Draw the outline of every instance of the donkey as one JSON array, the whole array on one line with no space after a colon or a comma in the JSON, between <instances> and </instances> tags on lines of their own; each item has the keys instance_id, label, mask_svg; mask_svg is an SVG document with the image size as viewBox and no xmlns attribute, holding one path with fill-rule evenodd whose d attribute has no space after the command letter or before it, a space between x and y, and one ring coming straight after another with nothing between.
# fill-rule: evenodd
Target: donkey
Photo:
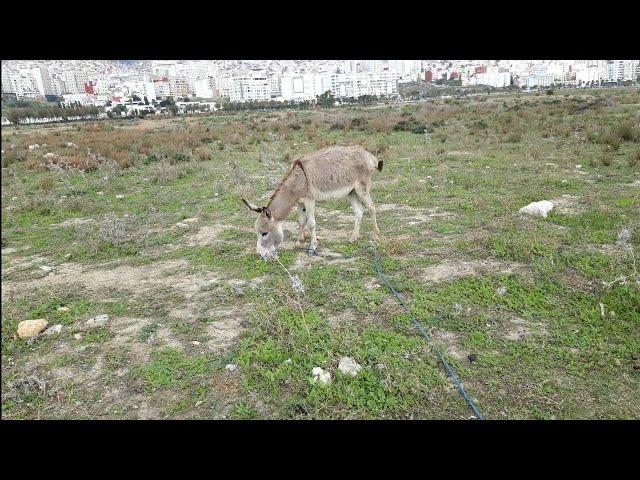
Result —
<instances>
[{"instance_id":1,"label":"donkey","mask_svg":"<svg viewBox=\"0 0 640 480\"><path fill-rule=\"evenodd\" d=\"M314 152L295 161L291 169L282 180L264 207L259 207L243 199L244 204L251 210L259 214L255 226L257 233L256 251L263 259L272 256L283 239L283 221L297 203L298 222L299 230L298 243L303 244L305 237L305 227L310 231L311 240L309 253L315 253L318 242L316 234L315 205L316 201L327 201L348 198L354 213L355 223L351 241L355 241L359 238L361 221L365 208L370 213L373 223L372 240L379 240L379 231L376 219L375 206L370 196L371 176L375 170L382 171L383 161L379 160L360 146L339 147L335 146Z\"/></svg>"}]
</instances>

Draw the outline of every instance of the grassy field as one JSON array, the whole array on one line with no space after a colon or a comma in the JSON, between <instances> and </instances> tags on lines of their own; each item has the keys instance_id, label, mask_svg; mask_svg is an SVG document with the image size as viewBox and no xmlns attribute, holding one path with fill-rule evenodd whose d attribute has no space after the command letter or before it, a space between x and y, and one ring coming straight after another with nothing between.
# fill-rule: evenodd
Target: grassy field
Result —
<instances>
[{"instance_id":1,"label":"grassy field","mask_svg":"<svg viewBox=\"0 0 640 480\"><path fill-rule=\"evenodd\" d=\"M372 223L365 213L360 242L349 243L353 222L348 201L318 205L319 256L310 257L296 243L295 214L289 218L279 260L304 283L305 294L297 296L284 269L275 262L264 262L255 253L254 214L242 206L241 197L262 205L295 159L324 146L360 144L385 161L383 171L374 175L372 192L382 236L378 246L385 271L440 346L483 415L490 419L640 418L640 95L637 88L451 99L401 106L136 120L2 129L2 418L13 419L229 418L233 419L466 419L471 415L427 343L417 333L408 317L376 277L368 242ZM28 342L15 336L19 321L38 318L62 325L61 333ZM520 217L519 208L537 200L553 200L555 207L547 218ZM355 377L343 375L337 368L341 356L352 356L363 368ZM311 382L314 366L331 371L333 381L327 386ZM110 316L104 327L87 328L83 322L101 313Z\"/></svg>"}]
</instances>

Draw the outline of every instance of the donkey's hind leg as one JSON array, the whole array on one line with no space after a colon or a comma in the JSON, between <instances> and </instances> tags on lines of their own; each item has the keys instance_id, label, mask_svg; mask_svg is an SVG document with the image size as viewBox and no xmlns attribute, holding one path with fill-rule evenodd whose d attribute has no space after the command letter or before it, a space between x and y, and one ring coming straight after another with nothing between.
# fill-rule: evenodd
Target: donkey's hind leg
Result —
<instances>
[{"instance_id":1,"label":"donkey's hind leg","mask_svg":"<svg viewBox=\"0 0 640 480\"><path fill-rule=\"evenodd\" d=\"M358 240L360 232L360 227L364 209L362 204L354 190L348 196L349 201L353 210L355 219L354 230L351 237L351 242L354 242Z\"/></svg>"},{"instance_id":2,"label":"donkey's hind leg","mask_svg":"<svg viewBox=\"0 0 640 480\"><path fill-rule=\"evenodd\" d=\"M376 241L379 240L380 232L377 223L375 206L373 201L370 196L369 191L368 185L358 184L355 189L355 191L361 203L364 205L371 216L373 225L372 240Z\"/></svg>"}]
</instances>

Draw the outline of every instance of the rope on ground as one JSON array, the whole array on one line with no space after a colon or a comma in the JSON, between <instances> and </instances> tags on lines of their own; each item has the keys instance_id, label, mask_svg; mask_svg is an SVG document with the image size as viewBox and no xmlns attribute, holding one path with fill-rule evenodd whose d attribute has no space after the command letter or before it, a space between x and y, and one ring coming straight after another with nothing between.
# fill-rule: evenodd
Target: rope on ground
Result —
<instances>
[{"instance_id":1,"label":"rope on ground","mask_svg":"<svg viewBox=\"0 0 640 480\"><path fill-rule=\"evenodd\" d=\"M399 292L394 287L383 273L380 261L380 257L378 254L374 243L372 241L371 247L374 257L375 268L378 276L394 295L400 304L411 317L416 328L432 347L443 366L446 372L453 382L459 392L472 412L475 419L483 419L473 402L464 389L453 369L446 360L443 353L431 339L421 322L412 314L410 309L407 305Z\"/></svg>"}]
</instances>

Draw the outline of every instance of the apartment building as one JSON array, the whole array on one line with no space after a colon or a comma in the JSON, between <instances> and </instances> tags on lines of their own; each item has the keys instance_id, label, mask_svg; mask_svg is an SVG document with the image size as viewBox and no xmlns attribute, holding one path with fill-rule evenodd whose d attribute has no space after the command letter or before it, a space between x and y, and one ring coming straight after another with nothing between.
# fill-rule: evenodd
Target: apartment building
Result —
<instances>
[{"instance_id":1,"label":"apartment building","mask_svg":"<svg viewBox=\"0 0 640 480\"><path fill-rule=\"evenodd\" d=\"M154 79L153 81L156 98L165 98L171 96L170 85L169 81L165 76L164 78Z\"/></svg>"},{"instance_id":2,"label":"apartment building","mask_svg":"<svg viewBox=\"0 0 640 480\"><path fill-rule=\"evenodd\" d=\"M51 76L47 68L41 67L31 68L31 73L34 78L37 88L41 95L50 95L54 93Z\"/></svg>"},{"instance_id":3,"label":"apartment building","mask_svg":"<svg viewBox=\"0 0 640 480\"><path fill-rule=\"evenodd\" d=\"M312 74L293 74L289 73L281 77L280 86L280 91L282 100L297 100L301 101L308 100L314 100L319 95L330 89L330 85L327 76Z\"/></svg>"},{"instance_id":4,"label":"apartment building","mask_svg":"<svg viewBox=\"0 0 640 480\"><path fill-rule=\"evenodd\" d=\"M188 96L190 92L189 82L188 82L187 78L181 77L169 77L169 87L170 95L174 97L174 98Z\"/></svg>"},{"instance_id":5,"label":"apartment building","mask_svg":"<svg viewBox=\"0 0 640 480\"><path fill-rule=\"evenodd\" d=\"M261 75L257 76L248 76L236 77L229 79L229 99L233 102L260 101L267 101L271 99L271 87L269 81L266 76Z\"/></svg>"},{"instance_id":6,"label":"apartment building","mask_svg":"<svg viewBox=\"0 0 640 480\"><path fill-rule=\"evenodd\" d=\"M194 88L195 96L199 98L214 98L214 88L212 82L213 78L205 78L194 81Z\"/></svg>"}]
</instances>

